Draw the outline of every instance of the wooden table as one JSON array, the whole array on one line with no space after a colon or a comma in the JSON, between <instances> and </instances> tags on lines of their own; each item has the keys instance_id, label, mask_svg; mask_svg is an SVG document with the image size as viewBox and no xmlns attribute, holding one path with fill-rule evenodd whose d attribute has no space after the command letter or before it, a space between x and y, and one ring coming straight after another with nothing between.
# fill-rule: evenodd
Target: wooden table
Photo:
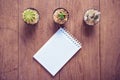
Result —
<instances>
[{"instance_id":1,"label":"wooden table","mask_svg":"<svg viewBox=\"0 0 120 80\"><path fill-rule=\"evenodd\" d=\"M120 80L120 19L120 0L0 0L0 80ZM69 20L65 25L66 28L83 44L82 48L62 69L55 77L53 77L39 64L32 57L38 49L40 49L51 36L58 30L58 26L54 24L52 17L52 14L54 10L59 7L62 7L67 9L68 10L70 15ZM23 22L21 13L22 13L24 9L29 8L29 7L36 8L40 13L40 20L37 26L31 26L27 25ZM101 19L100 23L93 27L87 27L83 22L83 16L85 11L90 8L94 8L97 9L101 11Z\"/></svg>"}]
</instances>

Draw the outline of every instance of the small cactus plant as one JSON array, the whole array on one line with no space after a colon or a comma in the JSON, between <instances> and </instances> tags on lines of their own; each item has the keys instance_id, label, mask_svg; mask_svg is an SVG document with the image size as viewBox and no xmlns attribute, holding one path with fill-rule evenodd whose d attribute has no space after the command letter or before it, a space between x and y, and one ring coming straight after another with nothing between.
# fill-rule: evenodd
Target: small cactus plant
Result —
<instances>
[{"instance_id":1,"label":"small cactus plant","mask_svg":"<svg viewBox=\"0 0 120 80\"><path fill-rule=\"evenodd\" d=\"M61 11L58 15L59 19L63 20L65 18L65 14L62 12Z\"/></svg>"},{"instance_id":2,"label":"small cactus plant","mask_svg":"<svg viewBox=\"0 0 120 80\"><path fill-rule=\"evenodd\" d=\"M68 19L69 15L67 10L63 8L58 8L54 11L53 16L53 18L54 22L61 25L68 21Z\"/></svg>"},{"instance_id":3,"label":"small cactus plant","mask_svg":"<svg viewBox=\"0 0 120 80\"><path fill-rule=\"evenodd\" d=\"M92 9L88 9L90 10L87 10L84 16L84 20L87 25L93 26L99 22L100 18L100 12L98 10Z\"/></svg>"},{"instance_id":4,"label":"small cactus plant","mask_svg":"<svg viewBox=\"0 0 120 80\"><path fill-rule=\"evenodd\" d=\"M26 22L28 24L34 24L38 23L39 19L39 14L37 10L32 8L29 8L25 10L24 11L22 14L22 15L24 22Z\"/></svg>"}]
</instances>

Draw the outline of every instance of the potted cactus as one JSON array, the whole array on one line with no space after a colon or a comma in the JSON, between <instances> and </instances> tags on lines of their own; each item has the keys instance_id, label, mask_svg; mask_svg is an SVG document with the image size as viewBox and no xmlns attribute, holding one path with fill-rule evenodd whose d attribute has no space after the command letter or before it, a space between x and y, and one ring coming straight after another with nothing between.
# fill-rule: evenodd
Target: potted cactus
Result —
<instances>
[{"instance_id":1,"label":"potted cactus","mask_svg":"<svg viewBox=\"0 0 120 80\"><path fill-rule=\"evenodd\" d=\"M29 8L25 10L24 10L22 14L22 17L25 23L29 24L33 24L31 25L38 23L39 19L39 14L37 10L33 8Z\"/></svg>"},{"instance_id":2,"label":"potted cactus","mask_svg":"<svg viewBox=\"0 0 120 80\"><path fill-rule=\"evenodd\" d=\"M68 21L68 19L69 15L67 10L63 8L58 8L54 11L53 16L53 18L54 22L61 25Z\"/></svg>"},{"instance_id":3,"label":"potted cactus","mask_svg":"<svg viewBox=\"0 0 120 80\"><path fill-rule=\"evenodd\" d=\"M87 25L92 26L93 26L99 22L100 18L100 12L98 10L92 9L90 9L86 11L84 17L84 21Z\"/></svg>"}]
</instances>

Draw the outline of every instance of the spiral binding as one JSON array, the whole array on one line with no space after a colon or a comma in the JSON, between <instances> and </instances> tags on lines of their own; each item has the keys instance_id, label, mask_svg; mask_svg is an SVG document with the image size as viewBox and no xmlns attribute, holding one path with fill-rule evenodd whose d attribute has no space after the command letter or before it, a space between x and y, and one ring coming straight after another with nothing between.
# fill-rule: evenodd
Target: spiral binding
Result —
<instances>
[{"instance_id":1,"label":"spiral binding","mask_svg":"<svg viewBox=\"0 0 120 80\"><path fill-rule=\"evenodd\" d=\"M61 30L65 35L65 36L71 40L77 47L81 47L82 44L72 35L69 31L64 28L61 29Z\"/></svg>"}]
</instances>

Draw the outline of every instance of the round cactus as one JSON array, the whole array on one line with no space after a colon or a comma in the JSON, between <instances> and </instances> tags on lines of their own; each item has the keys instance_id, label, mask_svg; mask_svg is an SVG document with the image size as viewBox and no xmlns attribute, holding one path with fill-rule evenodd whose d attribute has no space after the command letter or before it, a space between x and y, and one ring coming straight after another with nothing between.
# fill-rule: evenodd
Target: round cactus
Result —
<instances>
[{"instance_id":1,"label":"round cactus","mask_svg":"<svg viewBox=\"0 0 120 80\"><path fill-rule=\"evenodd\" d=\"M34 24L38 23L39 19L39 14L37 10L31 8L24 10L24 12L22 14L22 15L24 22L26 22L28 24Z\"/></svg>"}]
</instances>

